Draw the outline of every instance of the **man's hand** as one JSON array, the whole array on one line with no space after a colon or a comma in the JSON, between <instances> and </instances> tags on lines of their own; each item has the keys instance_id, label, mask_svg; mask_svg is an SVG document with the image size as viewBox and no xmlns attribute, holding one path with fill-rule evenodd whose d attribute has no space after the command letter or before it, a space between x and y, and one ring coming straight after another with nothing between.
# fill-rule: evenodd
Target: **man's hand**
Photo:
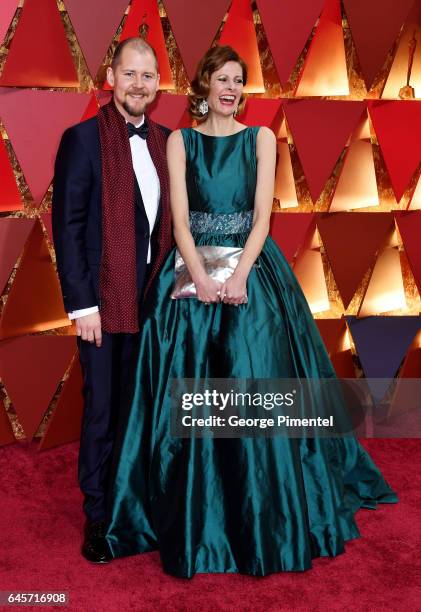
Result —
<instances>
[{"instance_id":1,"label":"man's hand","mask_svg":"<svg viewBox=\"0 0 421 612\"><path fill-rule=\"evenodd\" d=\"M76 325L76 329L77 335L81 337L82 340L88 341L92 343L95 342L97 347L101 346L102 342L101 321L100 315L98 312L90 314L75 319Z\"/></svg>"}]
</instances>

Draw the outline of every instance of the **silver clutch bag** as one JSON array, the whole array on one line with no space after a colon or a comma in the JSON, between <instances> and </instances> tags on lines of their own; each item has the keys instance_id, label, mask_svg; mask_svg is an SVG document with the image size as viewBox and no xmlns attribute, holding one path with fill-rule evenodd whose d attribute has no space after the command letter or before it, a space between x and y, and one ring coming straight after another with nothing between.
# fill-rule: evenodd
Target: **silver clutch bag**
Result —
<instances>
[{"instance_id":1,"label":"silver clutch bag","mask_svg":"<svg viewBox=\"0 0 421 612\"><path fill-rule=\"evenodd\" d=\"M195 248L202 259L203 264L208 275L212 278L222 283L228 279L233 273L239 261L241 255L244 249L237 247L211 246L200 246ZM175 280L173 290L171 296L172 299L186 298L196 298L196 288L185 263L177 249L176 248L175 259Z\"/></svg>"}]
</instances>

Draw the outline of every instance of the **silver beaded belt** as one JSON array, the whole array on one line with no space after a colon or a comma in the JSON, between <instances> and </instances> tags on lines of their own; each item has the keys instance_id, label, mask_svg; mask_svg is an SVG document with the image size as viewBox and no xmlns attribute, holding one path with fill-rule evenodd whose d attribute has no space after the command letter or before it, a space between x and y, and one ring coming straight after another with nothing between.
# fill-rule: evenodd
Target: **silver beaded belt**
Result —
<instances>
[{"instance_id":1,"label":"silver beaded belt","mask_svg":"<svg viewBox=\"0 0 421 612\"><path fill-rule=\"evenodd\" d=\"M251 231L253 219L253 210L243 211L243 212L223 214L204 213L199 211L189 211L190 229L192 233L234 234Z\"/></svg>"}]
</instances>

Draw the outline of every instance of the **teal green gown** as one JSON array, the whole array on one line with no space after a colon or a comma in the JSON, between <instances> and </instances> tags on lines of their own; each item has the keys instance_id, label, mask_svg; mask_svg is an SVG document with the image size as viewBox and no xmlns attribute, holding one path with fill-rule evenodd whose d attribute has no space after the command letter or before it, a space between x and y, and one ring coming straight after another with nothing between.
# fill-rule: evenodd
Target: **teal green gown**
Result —
<instances>
[{"instance_id":1,"label":"teal green gown","mask_svg":"<svg viewBox=\"0 0 421 612\"><path fill-rule=\"evenodd\" d=\"M302 291L283 254L272 239L268 236L259 257L260 267L252 268L247 282L248 304L236 307L219 303L208 306L194 299L172 300L175 250L171 251L149 294L141 334L134 395L115 462L116 467L111 484L110 520L107 537L114 558L158 549L165 573L188 578L199 572L237 572L259 576L281 571L302 571L311 568L313 557L341 555L346 541L361 537L353 515L360 507L375 509L378 503L394 503L399 500L356 437L326 439L274 437L270 438L177 438L171 436L169 391L172 378L332 378L336 375ZM192 129L181 130L186 151L186 179L189 202L191 231L197 245L244 246L250 232L256 184L256 138L259 127L249 127L240 132L224 137L207 136Z\"/></svg>"}]
</instances>

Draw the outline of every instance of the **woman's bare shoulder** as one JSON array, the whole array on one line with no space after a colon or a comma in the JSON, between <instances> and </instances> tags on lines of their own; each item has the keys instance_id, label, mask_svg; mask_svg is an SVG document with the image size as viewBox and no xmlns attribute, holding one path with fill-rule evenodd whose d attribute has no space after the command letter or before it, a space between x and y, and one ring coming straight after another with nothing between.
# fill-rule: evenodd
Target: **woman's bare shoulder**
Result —
<instances>
[{"instance_id":1,"label":"woman's bare shoulder","mask_svg":"<svg viewBox=\"0 0 421 612\"><path fill-rule=\"evenodd\" d=\"M257 140L259 141L260 140L266 142L266 143L271 142L273 143L276 142L276 137L274 133L270 128L265 126L261 126L258 131L257 136Z\"/></svg>"},{"instance_id":2,"label":"woman's bare shoulder","mask_svg":"<svg viewBox=\"0 0 421 612\"><path fill-rule=\"evenodd\" d=\"M172 155L181 156L181 158L185 158L185 148L183 136L181 128L173 131L168 138L167 143L167 154L171 156Z\"/></svg>"}]
</instances>

